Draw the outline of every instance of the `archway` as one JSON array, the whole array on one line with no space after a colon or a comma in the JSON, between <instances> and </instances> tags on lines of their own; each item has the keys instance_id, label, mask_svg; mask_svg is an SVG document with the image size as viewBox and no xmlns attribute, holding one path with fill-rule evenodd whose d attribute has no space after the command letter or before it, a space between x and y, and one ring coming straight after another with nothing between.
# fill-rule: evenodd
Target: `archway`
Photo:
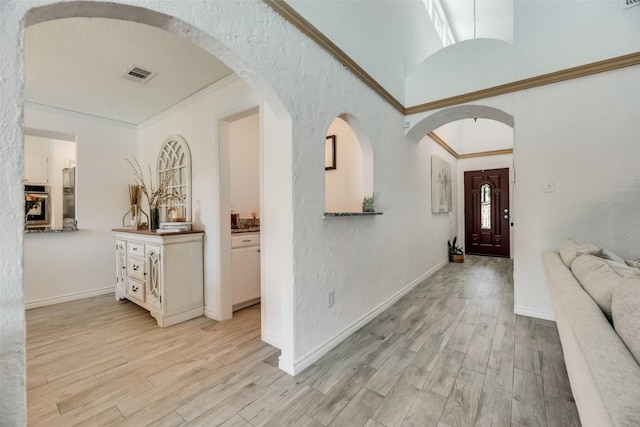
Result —
<instances>
[{"instance_id":1,"label":"archway","mask_svg":"<svg viewBox=\"0 0 640 427\"><path fill-rule=\"evenodd\" d=\"M363 197L373 196L373 154L370 143L354 116L347 114L342 114L335 118L329 126L327 132L327 138L325 142L325 212L361 212Z\"/></svg>"},{"instance_id":2,"label":"archway","mask_svg":"<svg viewBox=\"0 0 640 427\"><path fill-rule=\"evenodd\" d=\"M514 182L515 173L513 161L513 151L509 153L505 150L501 150L463 154L459 154L453 149L452 153L456 159L457 178L455 186L457 195L454 199L457 206L457 235L460 241L465 242L465 222L464 172L475 170L504 168L509 169L510 180L509 191L511 195L508 211L510 216L509 222L515 224L514 217L516 213L514 202L515 187ZM473 127L475 122L467 119L480 119L496 122L509 130L513 135L514 118L511 114L494 107L483 105L461 105L437 111L419 120L407 133L407 138L411 141L418 142L430 137L440 139L433 132L456 122L469 121ZM510 247L514 248L514 233L510 233ZM515 149L515 139L512 147Z\"/></svg>"},{"instance_id":3,"label":"archway","mask_svg":"<svg viewBox=\"0 0 640 427\"><path fill-rule=\"evenodd\" d=\"M211 35L180 20L159 12L129 5L99 2L77 2L71 2L51 4L28 10L21 6L7 13L6 21L13 24L3 29L9 34L7 45L18 53L2 62L7 69L8 81L16 86L16 90L7 90L7 111L16 114L3 120L13 131L5 136L11 144L13 154L20 161L23 155L18 152L23 136L19 113L22 109L21 86L14 83L24 81L18 75L23 71L20 65L23 55L21 46L17 43L25 26L33 25L42 22L70 17L96 17L126 20L160 28L195 44L223 60L259 93L272 110L269 127L278 131L278 135L268 139L277 140L281 151L291 147L291 122L286 108L273 88L252 66L252 58L239 55ZM9 267L8 274L2 277L8 279L8 288L1 294L11 296L7 301L16 306L4 311L3 320L15 326L12 333L16 335L7 351L19 355L24 353L24 317L18 303L22 297L21 285L23 272L19 262L22 254L9 255L2 263L4 272L5 264ZM19 397L7 405L16 407L10 413L17 414L24 410L24 403L19 396L20 384L24 385L24 362L10 360L2 366L12 366L12 380L6 384L17 388L11 393ZM282 223L291 223L291 213L283 215L276 209L271 215L272 223L264 223L265 228ZM291 192L283 195L279 186L278 201L271 206L284 207L285 211L291 211ZM287 259L291 248L281 242L272 250L273 254ZM22 252L22 238L16 233L12 233L9 239L10 247ZM16 225L15 230L20 229L20 216L14 213L6 216L8 225ZM292 359L293 337L283 345L283 353ZM17 181L9 190L9 196L19 196L21 191ZM286 309L282 321L277 322L290 334L294 329L286 324ZM7 171L19 178L22 162L18 161L16 167ZM156 6L167 11L184 7L172 4ZM272 282L283 281L289 286L290 280L281 280L277 272L272 274ZM7 205L7 212L12 211L18 212L18 202ZM291 170L280 169L282 175L291 177ZM18 13L26 18L22 21L15 18ZM291 160L285 157L283 161ZM5 378L3 368L3 383Z\"/></svg>"}]
</instances>

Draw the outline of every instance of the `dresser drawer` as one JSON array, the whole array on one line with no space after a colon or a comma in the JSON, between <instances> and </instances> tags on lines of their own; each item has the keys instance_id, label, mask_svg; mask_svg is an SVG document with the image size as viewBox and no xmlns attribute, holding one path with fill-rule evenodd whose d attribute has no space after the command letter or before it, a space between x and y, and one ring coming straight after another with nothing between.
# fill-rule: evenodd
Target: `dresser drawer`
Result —
<instances>
[{"instance_id":1,"label":"dresser drawer","mask_svg":"<svg viewBox=\"0 0 640 427\"><path fill-rule=\"evenodd\" d=\"M260 233L249 233L247 234L233 235L231 238L231 248L237 248L251 246L260 246Z\"/></svg>"},{"instance_id":2,"label":"dresser drawer","mask_svg":"<svg viewBox=\"0 0 640 427\"><path fill-rule=\"evenodd\" d=\"M132 255L141 256L139 257L144 257L145 250L145 246L143 243L133 242L127 242L128 253Z\"/></svg>"},{"instance_id":3,"label":"dresser drawer","mask_svg":"<svg viewBox=\"0 0 640 427\"><path fill-rule=\"evenodd\" d=\"M128 296L133 298L141 302L145 301L145 288L143 282L133 278L129 277L127 279L127 287L126 292Z\"/></svg>"},{"instance_id":4,"label":"dresser drawer","mask_svg":"<svg viewBox=\"0 0 640 427\"><path fill-rule=\"evenodd\" d=\"M144 258L135 256L127 256L127 275L131 277L137 278L144 281L145 277L145 262Z\"/></svg>"}]
</instances>

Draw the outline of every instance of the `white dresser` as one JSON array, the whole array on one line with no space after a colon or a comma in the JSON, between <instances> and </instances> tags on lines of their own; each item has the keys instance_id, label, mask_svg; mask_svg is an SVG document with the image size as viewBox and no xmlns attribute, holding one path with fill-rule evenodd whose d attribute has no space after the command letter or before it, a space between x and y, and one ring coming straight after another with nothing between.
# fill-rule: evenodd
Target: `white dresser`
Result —
<instances>
[{"instance_id":1,"label":"white dresser","mask_svg":"<svg viewBox=\"0 0 640 427\"><path fill-rule=\"evenodd\" d=\"M203 231L194 231L166 234L122 228L114 229L116 240L116 300L127 299L147 309L161 327L167 327L203 315L204 298L203 293Z\"/></svg>"}]
</instances>

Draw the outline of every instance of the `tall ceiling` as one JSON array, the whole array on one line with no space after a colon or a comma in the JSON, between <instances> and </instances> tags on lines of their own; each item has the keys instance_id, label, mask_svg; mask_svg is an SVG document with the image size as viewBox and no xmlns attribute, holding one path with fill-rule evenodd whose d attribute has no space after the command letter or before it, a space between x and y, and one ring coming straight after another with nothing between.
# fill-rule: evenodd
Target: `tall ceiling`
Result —
<instances>
[{"instance_id":1,"label":"tall ceiling","mask_svg":"<svg viewBox=\"0 0 640 427\"><path fill-rule=\"evenodd\" d=\"M25 35L25 100L29 103L82 113L137 125L233 73L226 65L204 50L167 32L157 28L126 21L98 18L68 18L41 23L27 27ZM442 47L422 0L286 0L292 7L353 59L392 95L402 102L404 95L404 78L415 66ZM476 0L476 35L512 41L512 0ZM473 0L443 0L443 7L456 36L461 40L473 37ZM473 132L441 129L452 138L447 141L460 155L473 150L474 144L460 144L456 140L461 134L471 139ZM122 77L133 65L157 73L143 84ZM506 148L503 141L489 149ZM483 126L486 132L491 132L490 127ZM483 137L482 147L488 145Z\"/></svg>"}]
</instances>

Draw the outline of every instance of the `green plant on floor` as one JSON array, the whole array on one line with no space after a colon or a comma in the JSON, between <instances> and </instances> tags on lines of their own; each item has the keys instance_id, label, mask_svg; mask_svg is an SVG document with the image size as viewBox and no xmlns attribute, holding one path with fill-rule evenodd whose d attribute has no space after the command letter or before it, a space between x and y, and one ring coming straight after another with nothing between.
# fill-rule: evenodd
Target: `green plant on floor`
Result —
<instances>
[{"instance_id":1,"label":"green plant on floor","mask_svg":"<svg viewBox=\"0 0 640 427\"><path fill-rule=\"evenodd\" d=\"M453 242L449 241L447 242L449 255L462 255L463 251L462 247L458 246L457 243L457 236L453 237Z\"/></svg>"}]
</instances>

